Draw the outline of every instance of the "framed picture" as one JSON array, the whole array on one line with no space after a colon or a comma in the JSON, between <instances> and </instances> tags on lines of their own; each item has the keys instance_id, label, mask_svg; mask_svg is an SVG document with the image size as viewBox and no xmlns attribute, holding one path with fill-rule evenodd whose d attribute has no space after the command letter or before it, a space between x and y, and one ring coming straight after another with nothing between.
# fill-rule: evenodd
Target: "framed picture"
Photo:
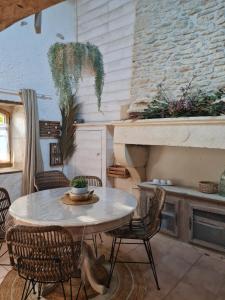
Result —
<instances>
[{"instance_id":1,"label":"framed picture","mask_svg":"<svg viewBox=\"0 0 225 300\"><path fill-rule=\"evenodd\" d=\"M59 144L57 143L50 143L50 166L56 166L63 165L62 155L60 149Z\"/></svg>"}]
</instances>

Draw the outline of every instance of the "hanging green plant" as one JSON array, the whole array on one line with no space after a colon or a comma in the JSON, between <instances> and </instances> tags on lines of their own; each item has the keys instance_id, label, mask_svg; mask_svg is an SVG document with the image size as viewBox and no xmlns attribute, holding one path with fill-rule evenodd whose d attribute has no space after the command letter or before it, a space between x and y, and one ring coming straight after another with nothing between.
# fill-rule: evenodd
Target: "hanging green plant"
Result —
<instances>
[{"instance_id":1,"label":"hanging green plant","mask_svg":"<svg viewBox=\"0 0 225 300\"><path fill-rule=\"evenodd\" d=\"M72 95L73 91L77 92L79 87L79 82L82 76L82 70L87 67L93 70L95 78L95 92L97 99L98 110L100 110L101 104L101 98L104 82L104 68L103 59L102 55L97 46L93 45L88 42L84 44L76 42L78 43L56 43L50 47L48 54L49 62L52 74L53 80L57 89L59 93L60 103L66 107L68 102L68 98Z\"/></svg>"}]
</instances>

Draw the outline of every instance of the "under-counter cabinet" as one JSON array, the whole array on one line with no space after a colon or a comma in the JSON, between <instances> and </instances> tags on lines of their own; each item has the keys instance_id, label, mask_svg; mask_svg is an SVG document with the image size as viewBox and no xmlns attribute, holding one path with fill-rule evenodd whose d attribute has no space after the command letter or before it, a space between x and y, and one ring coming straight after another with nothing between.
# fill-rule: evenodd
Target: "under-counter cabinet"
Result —
<instances>
[{"instance_id":1,"label":"under-counter cabinet","mask_svg":"<svg viewBox=\"0 0 225 300\"><path fill-rule=\"evenodd\" d=\"M225 252L225 210L217 209L214 207L209 207L201 205L202 206L196 205L192 205L191 203L190 208L189 222L190 240L192 243L210 248L221 251Z\"/></svg>"},{"instance_id":2,"label":"under-counter cabinet","mask_svg":"<svg viewBox=\"0 0 225 300\"><path fill-rule=\"evenodd\" d=\"M161 231L183 241L192 243L212 249L225 252L225 198L216 194L205 194L193 189L189 188L173 186L162 187L166 190L166 199L164 208L162 214L162 222ZM139 205L143 215L145 205L143 204L147 198L152 196L154 191L155 186L147 183L138 184L141 191L141 196Z\"/></svg>"}]
</instances>

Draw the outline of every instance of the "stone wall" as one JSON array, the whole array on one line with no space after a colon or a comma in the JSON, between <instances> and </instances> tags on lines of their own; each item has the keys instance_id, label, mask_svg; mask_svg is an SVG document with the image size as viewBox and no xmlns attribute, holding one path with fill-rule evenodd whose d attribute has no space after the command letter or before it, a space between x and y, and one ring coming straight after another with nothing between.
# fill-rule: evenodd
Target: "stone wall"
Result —
<instances>
[{"instance_id":1,"label":"stone wall","mask_svg":"<svg viewBox=\"0 0 225 300\"><path fill-rule=\"evenodd\" d=\"M184 85L195 75L194 86L209 90L225 84L225 0L142 0L137 2L133 57L133 66L132 87L131 92L133 100L145 98L150 98L155 94L157 85L163 80L170 94L175 96L179 94L179 88Z\"/></svg>"}]
</instances>

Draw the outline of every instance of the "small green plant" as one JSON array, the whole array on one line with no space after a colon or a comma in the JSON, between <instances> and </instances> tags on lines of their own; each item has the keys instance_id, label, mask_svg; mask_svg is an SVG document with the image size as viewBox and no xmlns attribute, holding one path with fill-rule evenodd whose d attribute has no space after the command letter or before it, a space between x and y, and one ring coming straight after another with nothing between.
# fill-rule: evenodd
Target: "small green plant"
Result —
<instances>
[{"instance_id":1,"label":"small green plant","mask_svg":"<svg viewBox=\"0 0 225 300\"><path fill-rule=\"evenodd\" d=\"M70 183L72 187L79 188L83 188L87 187L88 184L85 178L83 177L78 177L80 178L76 178L72 179Z\"/></svg>"}]
</instances>

